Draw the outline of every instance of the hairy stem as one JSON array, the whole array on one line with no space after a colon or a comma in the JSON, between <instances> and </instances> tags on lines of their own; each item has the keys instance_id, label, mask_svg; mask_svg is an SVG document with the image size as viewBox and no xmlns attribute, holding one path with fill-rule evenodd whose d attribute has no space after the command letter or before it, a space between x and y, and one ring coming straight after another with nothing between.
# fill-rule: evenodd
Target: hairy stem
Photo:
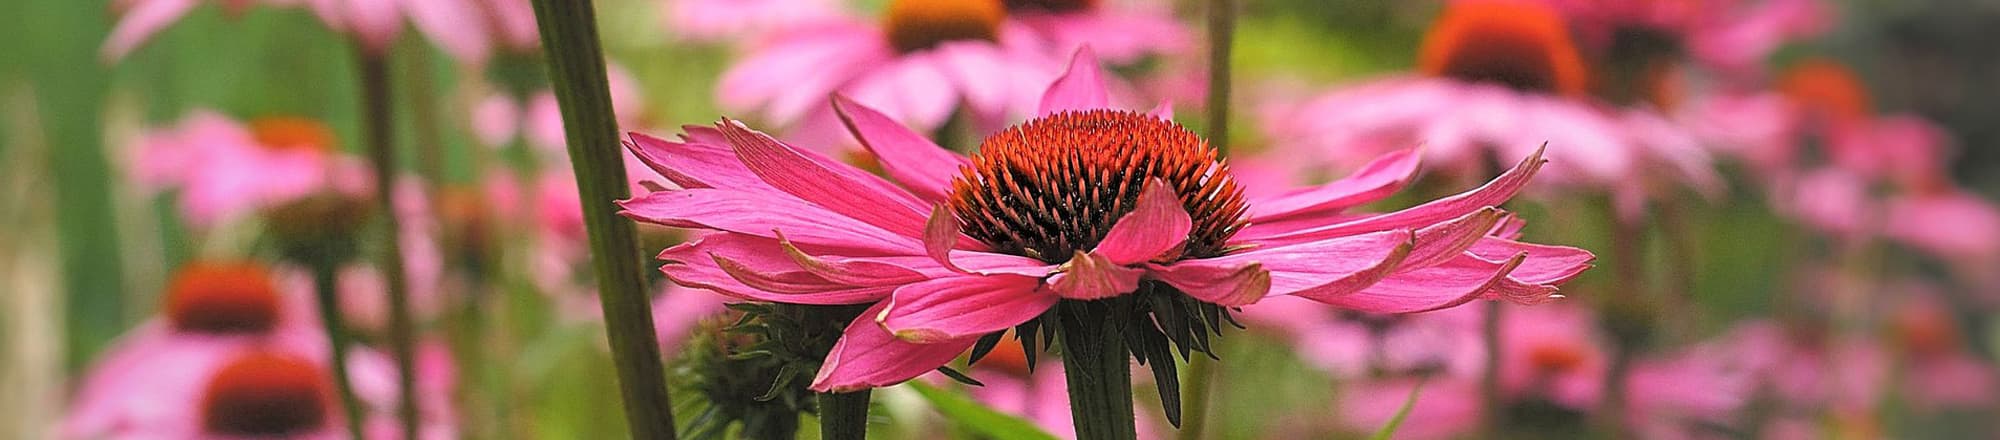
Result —
<instances>
[{"instance_id":1,"label":"hairy stem","mask_svg":"<svg viewBox=\"0 0 2000 440\"><path fill-rule=\"evenodd\" d=\"M1065 301L1060 305L1063 324L1060 330L1064 367L1074 426L1078 440L1136 440L1136 430L1128 350L1124 335L1109 323L1104 312L1089 309L1097 305L1079 301Z\"/></svg>"},{"instance_id":2,"label":"hairy stem","mask_svg":"<svg viewBox=\"0 0 2000 440\"><path fill-rule=\"evenodd\" d=\"M553 88L562 114L573 170L577 180L609 343L617 369L625 413L632 437L641 440L676 438L667 384L645 285L644 272L633 223L617 216L615 201L629 196L608 84L592 0L535 0L533 4Z\"/></svg>"}]
</instances>

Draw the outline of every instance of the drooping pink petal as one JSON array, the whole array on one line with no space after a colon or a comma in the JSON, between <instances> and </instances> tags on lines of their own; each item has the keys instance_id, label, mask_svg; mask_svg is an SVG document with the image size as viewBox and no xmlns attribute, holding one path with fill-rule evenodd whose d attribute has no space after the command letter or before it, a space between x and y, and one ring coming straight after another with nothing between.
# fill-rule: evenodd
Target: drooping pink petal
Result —
<instances>
[{"instance_id":1,"label":"drooping pink petal","mask_svg":"<svg viewBox=\"0 0 2000 440\"><path fill-rule=\"evenodd\" d=\"M1443 264L1394 274L1359 292L1315 299L1336 306L1371 313L1413 313L1437 310L1458 306L1488 295L1489 291L1506 280L1507 275L1519 265L1525 257L1517 256L1502 263L1495 263L1468 256L1451 260Z\"/></svg>"},{"instance_id":2,"label":"drooping pink petal","mask_svg":"<svg viewBox=\"0 0 2000 440\"><path fill-rule=\"evenodd\" d=\"M1534 284L1560 284L1576 277L1592 266L1595 256L1587 250L1570 247L1524 243L1493 237L1482 238L1467 251L1471 254L1490 261L1503 261L1514 255L1528 255L1524 262L1510 274L1511 278Z\"/></svg>"},{"instance_id":3,"label":"drooping pink petal","mask_svg":"<svg viewBox=\"0 0 2000 440\"><path fill-rule=\"evenodd\" d=\"M667 262L660 270L672 281L683 286L712 290L730 296L749 300L809 304L860 304L884 299L897 285L847 286L822 278L816 279L798 268L794 262L784 256L777 241L768 238L730 233L713 233L664 250L657 258ZM737 277L742 276L765 282L791 282L793 286L781 288L791 293L773 292L747 284ZM729 261L732 267L725 269L720 261Z\"/></svg>"},{"instance_id":4,"label":"drooping pink petal","mask_svg":"<svg viewBox=\"0 0 2000 440\"><path fill-rule=\"evenodd\" d=\"M1403 150L1381 156L1354 173L1337 181L1272 198L1253 201L1248 221L1259 223L1287 217L1326 212L1334 212L1387 197L1409 182L1418 170L1422 157L1413 150Z\"/></svg>"},{"instance_id":5,"label":"drooping pink petal","mask_svg":"<svg viewBox=\"0 0 2000 440\"><path fill-rule=\"evenodd\" d=\"M106 62L116 62L143 44L160 31L183 17L198 4L198 0L148 0L134 3L131 8L122 14L100 50L100 56Z\"/></svg>"},{"instance_id":6,"label":"drooping pink petal","mask_svg":"<svg viewBox=\"0 0 2000 440\"><path fill-rule=\"evenodd\" d=\"M1103 73L1095 54L1087 47L1079 49L1073 56L1067 71L1052 84L1043 95L1037 114L1048 115L1063 111L1101 109L1109 107L1109 94L1104 85Z\"/></svg>"},{"instance_id":7,"label":"drooping pink petal","mask_svg":"<svg viewBox=\"0 0 2000 440\"><path fill-rule=\"evenodd\" d=\"M1173 190L1158 178L1148 180L1132 211L1119 219L1091 252L1117 265L1129 265L1145 262L1179 247L1185 242L1192 227L1191 218Z\"/></svg>"},{"instance_id":8,"label":"drooping pink petal","mask_svg":"<svg viewBox=\"0 0 2000 440\"><path fill-rule=\"evenodd\" d=\"M1416 268L1432 266L1457 257L1479 241L1498 224L1505 215L1504 211L1489 207L1465 215L1451 221L1428 226L1415 232L1414 237L1415 246L1407 259L1401 264L1401 268Z\"/></svg>"},{"instance_id":9,"label":"drooping pink petal","mask_svg":"<svg viewBox=\"0 0 2000 440\"><path fill-rule=\"evenodd\" d=\"M967 159L940 147L928 139L875 110L836 94L833 99L833 107L856 139L875 156L888 175L923 200L937 202L945 200L950 191L950 184L960 167L970 163Z\"/></svg>"},{"instance_id":10,"label":"drooping pink petal","mask_svg":"<svg viewBox=\"0 0 2000 440\"><path fill-rule=\"evenodd\" d=\"M871 307L847 326L842 336L822 365L809 389L818 392L847 392L898 384L945 365L972 346L978 337L956 339L929 344L914 343L898 339L874 320L889 304L884 302Z\"/></svg>"},{"instance_id":11,"label":"drooping pink petal","mask_svg":"<svg viewBox=\"0 0 2000 440\"><path fill-rule=\"evenodd\" d=\"M809 254L779 234L779 241L785 252L803 270L821 278L838 283L857 286L867 286L901 284L920 281L928 277L915 270L884 262L861 259L838 257L815 256Z\"/></svg>"},{"instance_id":12,"label":"drooping pink petal","mask_svg":"<svg viewBox=\"0 0 2000 440\"><path fill-rule=\"evenodd\" d=\"M984 276L971 275L936 279L902 286L892 294L887 306L875 317L882 327L901 340L917 343L937 343L957 339L981 336L1013 327L1038 316L1054 305L1061 298L1039 288L1040 280L1034 277L1010 275Z\"/></svg>"},{"instance_id":13,"label":"drooping pink petal","mask_svg":"<svg viewBox=\"0 0 2000 440\"><path fill-rule=\"evenodd\" d=\"M1541 150L1537 150L1510 170L1477 189L1432 201L1418 206L1398 211L1320 227L1292 230L1279 230L1248 228L1238 235L1238 240L1269 244L1281 244L1308 241L1330 237L1401 228L1416 228L1462 216L1482 208L1500 205L1520 191L1546 160L1542 159Z\"/></svg>"},{"instance_id":14,"label":"drooping pink petal","mask_svg":"<svg viewBox=\"0 0 2000 440\"><path fill-rule=\"evenodd\" d=\"M1090 300L1108 298L1130 293L1137 289L1139 280L1145 271L1140 269L1122 266L1101 255L1077 251L1067 263L1061 266L1061 271L1048 279L1049 288L1062 298L1080 300Z\"/></svg>"},{"instance_id":15,"label":"drooping pink petal","mask_svg":"<svg viewBox=\"0 0 2000 440\"><path fill-rule=\"evenodd\" d=\"M718 127L735 148L736 154L749 169L770 185L829 211L911 238L923 237L925 219L922 213L924 204L913 196L876 176L842 163L816 160L766 135L752 131L736 123L726 122Z\"/></svg>"},{"instance_id":16,"label":"drooping pink petal","mask_svg":"<svg viewBox=\"0 0 2000 440\"><path fill-rule=\"evenodd\" d=\"M922 243L917 239L896 234L799 200L776 196L716 189L689 189L657 192L619 202L622 215L639 221L673 227L709 229L772 238L781 230L793 241L809 245L870 250L890 254L914 254L922 251Z\"/></svg>"},{"instance_id":17,"label":"drooping pink petal","mask_svg":"<svg viewBox=\"0 0 2000 440\"><path fill-rule=\"evenodd\" d=\"M1263 296L1292 295L1315 299L1345 295L1366 288L1386 276L1400 264L1412 249L1412 232L1397 230L1365 234L1290 245L1263 247L1221 257L1183 260L1166 265L1149 265L1149 274L1197 298L1229 298L1226 302L1210 301L1225 305L1248 304ZM1254 297L1255 283L1267 283L1269 288ZM1268 281L1261 281L1255 270L1268 271Z\"/></svg>"},{"instance_id":18,"label":"drooping pink petal","mask_svg":"<svg viewBox=\"0 0 2000 440\"><path fill-rule=\"evenodd\" d=\"M765 182L748 169L736 155L720 132L712 127L686 126L680 142L666 140L631 131L624 144L640 161L671 182L683 188L719 188L737 191L762 192L772 194L782 193Z\"/></svg>"}]
</instances>

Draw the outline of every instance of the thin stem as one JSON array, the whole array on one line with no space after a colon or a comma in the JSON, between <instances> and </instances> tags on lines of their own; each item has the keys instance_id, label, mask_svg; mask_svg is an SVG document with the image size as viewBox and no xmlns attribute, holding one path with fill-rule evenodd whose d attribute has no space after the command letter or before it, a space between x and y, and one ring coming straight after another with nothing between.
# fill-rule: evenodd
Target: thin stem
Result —
<instances>
[{"instance_id":1,"label":"thin stem","mask_svg":"<svg viewBox=\"0 0 2000 440\"><path fill-rule=\"evenodd\" d=\"M315 295L321 322L329 341L331 373L334 377L336 390L345 415L346 424L351 437L356 440L363 440L362 421L366 416L352 385L347 369L347 356L348 336L342 324L342 316L336 294L337 284L337 264L330 262L315 262L312 268Z\"/></svg>"},{"instance_id":2,"label":"thin stem","mask_svg":"<svg viewBox=\"0 0 2000 440\"><path fill-rule=\"evenodd\" d=\"M1103 312L1088 310L1098 305L1077 301L1066 301L1060 305L1063 324L1060 330L1063 346L1063 360L1074 426L1078 440L1136 440L1136 420L1133 403L1128 349L1123 334L1107 322Z\"/></svg>"},{"instance_id":3,"label":"thin stem","mask_svg":"<svg viewBox=\"0 0 2000 440\"><path fill-rule=\"evenodd\" d=\"M406 89L410 105L416 145L417 171L432 188L444 182L444 144L440 135L439 114L436 97L441 95L436 89L433 65L434 57L429 56L428 48L413 39L409 39L410 43L401 53L405 55L403 66L408 83Z\"/></svg>"},{"instance_id":4,"label":"thin stem","mask_svg":"<svg viewBox=\"0 0 2000 440\"><path fill-rule=\"evenodd\" d=\"M1502 412L1504 408L1500 383L1502 327L1503 312L1501 303L1496 300L1485 303L1482 324L1482 344L1484 348L1483 371L1480 385L1483 411L1485 415L1484 426L1487 438L1498 438L1503 429L1503 421Z\"/></svg>"},{"instance_id":5,"label":"thin stem","mask_svg":"<svg viewBox=\"0 0 2000 440\"><path fill-rule=\"evenodd\" d=\"M1237 8L1236 0L1209 0L1207 15L1209 55L1207 95L1206 99L1208 140L1217 151L1226 155L1229 150L1228 114L1231 90L1231 70L1232 50Z\"/></svg>"},{"instance_id":6,"label":"thin stem","mask_svg":"<svg viewBox=\"0 0 2000 440\"><path fill-rule=\"evenodd\" d=\"M629 196L602 52L592 0L534 0L534 7L552 83L563 117L569 153L578 184L609 343L617 369L629 429L636 440L672 439L676 436L660 350L657 340L633 223L617 216L615 201Z\"/></svg>"},{"instance_id":7,"label":"thin stem","mask_svg":"<svg viewBox=\"0 0 2000 440\"><path fill-rule=\"evenodd\" d=\"M393 146L391 86L386 56L357 48L362 97L362 130L374 176L375 193L383 224L381 233L383 246L377 267L386 285L389 310L389 339L398 372L398 388L397 411L403 438L416 438L418 419L415 404L413 325L409 310L406 281L400 243L400 234L393 196L397 171Z\"/></svg>"},{"instance_id":8,"label":"thin stem","mask_svg":"<svg viewBox=\"0 0 2000 440\"><path fill-rule=\"evenodd\" d=\"M850 393L816 393L820 423L821 438L827 440L860 440L866 437L870 399L873 390L864 390Z\"/></svg>"}]
</instances>

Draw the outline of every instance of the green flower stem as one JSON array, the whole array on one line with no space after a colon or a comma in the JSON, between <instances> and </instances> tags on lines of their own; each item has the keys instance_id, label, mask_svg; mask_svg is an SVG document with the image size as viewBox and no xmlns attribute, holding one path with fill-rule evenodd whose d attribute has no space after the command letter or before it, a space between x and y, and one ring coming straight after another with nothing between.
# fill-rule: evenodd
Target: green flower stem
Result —
<instances>
[{"instance_id":1,"label":"green flower stem","mask_svg":"<svg viewBox=\"0 0 2000 440\"><path fill-rule=\"evenodd\" d=\"M816 393L820 423L821 438L827 440L860 440L866 437L871 390L847 393Z\"/></svg>"},{"instance_id":2,"label":"green flower stem","mask_svg":"<svg viewBox=\"0 0 2000 440\"><path fill-rule=\"evenodd\" d=\"M1063 324L1059 331L1063 346L1062 352L1069 397L1077 438L1081 440L1132 440L1137 439L1128 350L1124 335L1108 322L1103 312L1091 313L1092 304L1078 301L1065 301L1060 304Z\"/></svg>"},{"instance_id":3,"label":"green flower stem","mask_svg":"<svg viewBox=\"0 0 2000 440\"><path fill-rule=\"evenodd\" d=\"M605 323L625 405L625 413L633 439L672 439L676 436L670 401L645 282L633 223L617 216L615 201L629 196L602 52L592 0L534 0L534 7L552 84L561 109L570 156L578 182Z\"/></svg>"},{"instance_id":4,"label":"green flower stem","mask_svg":"<svg viewBox=\"0 0 2000 440\"><path fill-rule=\"evenodd\" d=\"M345 415L346 424L351 437L356 440L365 439L361 423L366 416L354 391L347 368L347 357L348 335L342 324L342 316L337 298L337 263L329 261L319 261L312 264L314 290L321 322L328 337L330 353L330 369L335 381L336 390Z\"/></svg>"},{"instance_id":5,"label":"green flower stem","mask_svg":"<svg viewBox=\"0 0 2000 440\"><path fill-rule=\"evenodd\" d=\"M1499 301L1490 301L1483 305L1481 341L1485 351L1483 359L1483 371L1480 385L1482 409L1485 416L1483 423L1486 438L1498 438L1503 430L1503 406L1500 382L1500 355L1502 336L1501 320L1503 311Z\"/></svg>"},{"instance_id":6,"label":"green flower stem","mask_svg":"<svg viewBox=\"0 0 2000 440\"><path fill-rule=\"evenodd\" d=\"M1207 14L1209 57L1206 104L1207 112L1206 127L1210 144L1221 154L1226 155L1229 151L1228 110L1231 93L1231 72L1232 50L1237 14L1237 0L1209 0Z\"/></svg>"},{"instance_id":7,"label":"green flower stem","mask_svg":"<svg viewBox=\"0 0 2000 440\"><path fill-rule=\"evenodd\" d=\"M415 404L414 356L413 327L408 304L407 286L401 252L399 227L393 197L397 170L392 142L393 136L391 89L387 56L357 48L362 97L362 130L374 176L375 193L382 220L381 241L384 245L376 267L385 281L389 310L388 337L396 363L398 394L396 410L404 438L416 438L418 419Z\"/></svg>"}]
</instances>

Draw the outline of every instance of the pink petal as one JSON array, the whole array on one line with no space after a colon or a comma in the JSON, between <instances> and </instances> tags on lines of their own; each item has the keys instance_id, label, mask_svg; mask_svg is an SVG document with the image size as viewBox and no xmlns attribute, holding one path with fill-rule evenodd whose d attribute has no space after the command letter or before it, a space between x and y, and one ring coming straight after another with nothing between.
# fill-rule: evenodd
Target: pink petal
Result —
<instances>
[{"instance_id":1,"label":"pink petal","mask_svg":"<svg viewBox=\"0 0 2000 440\"><path fill-rule=\"evenodd\" d=\"M147 0L137 2L121 16L100 50L100 55L105 62L116 62L143 44L154 35L183 17L196 6L198 0Z\"/></svg>"},{"instance_id":2,"label":"pink petal","mask_svg":"<svg viewBox=\"0 0 2000 440\"><path fill-rule=\"evenodd\" d=\"M1193 296L1221 305L1243 305L1269 295L1295 295L1315 299L1345 295L1368 287L1393 271L1411 251L1413 234L1405 230L1373 233L1283 246L1264 247L1216 258L1184 260L1168 265L1149 265L1149 274ZM1255 284L1269 284L1261 289ZM1256 275L1260 270L1269 274Z\"/></svg>"},{"instance_id":3,"label":"pink petal","mask_svg":"<svg viewBox=\"0 0 2000 440\"><path fill-rule=\"evenodd\" d=\"M1345 178L1319 186L1264 200L1256 200L1251 203L1250 221L1259 223L1286 217L1326 212L1333 212L1382 199L1400 189L1414 177L1421 162L1421 155L1413 150L1403 150L1381 156Z\"/></svg>"},{"instance_id":4,"label":"pink petal","mask_svg":"<svg viewBox=\"0 0 2000 440\"><path fill-rule=\"evenodd\" d=\"M778 230L794 241L815 246L870 250L890 254L915 254L923 250L917 239L896 234L826 210L805 202L784 197L715 189L689 189L657 192L619 202L622 215L639 221L673 227L719 230L776 239Z\"/></svg>"},{"instance_id":5,"label":"pink petal","mask_svg":"<svg viewBox=\"0 0 2000 440\"><path fill-rule=\"evenodd\" d=\"M771 194L783 193L764 182L746 167L737 157L719 131L711 127L686 126L680 142L666 140L635 132L628 133L628 140L623 143L640 161L671 182L683 188L721 188L737 191L761 192Z\"/></svg>"},{"instance_id":6,"label":"pink petal","mask_svg":"<svg viewBox=\"0 0 2000 440\"><path fill-rule=\"evenodd\" d=\"M1061 266L1061 272L1049 278L1048 283L1056 295L1066 299L1089 300L1108 298L1130 293L1136 290L1141 276L1145 271L1116 264L1104 256L1078 251L1068 262Z\"/></svg>"},{"instance_id":7,"label":"pink petal","mask_svg":"<svg viewBox=\"0 0 2000 440\"><path fill-rule=\"evenodd\" d=\"M889 176L923 200L935 202L944 200L950 192L950 185L960 167L970 163L967 159L940 147L923 136L875 110L836 94L833 99L833 106L843 122L864 147L874 154Z\"/></svg>"},{"instance_id":8,"label":"pink petal","mask_svg":"<svg viewBox=\"0 0 2000 440\"><path fill-rule=\"evenodd\" d=\"M924 204L913 196L876 176L840 162L815 160L776 140L732 122L719 124L722 134L735 146L736 154L748 168L770 185L829 211L908 237L916 238L923 237L925 219L922 214Z\"/></svg>"},{"instance_id":9,"label":"pink petal","mask_svg":"<svg viewBox=\"0 0 2000 440\"><path fill-rule=\"evenodd\" d=\"M952 79L954 86L964 94L967 108L980 115L1004 115L1011 100L1009 94L1017 91L1009 87L1011 81L1008 64L1012 62L997 46L978 41L946 42L933 49L939 67Z\"/></svg>"},{"instance_id":10,"label":"pink petal","mask_svg":"<svg viewBox=\"0 0 2000 440\"><path fill-rule=\"evenodd\" d=\"M848 392L893 385L900 383L943 366L971 347L977 341L976 337L951 340L930 344L914 343L898 339L874 320L890 304L883 302L872 307L848 325L842 337L829 354L809 389L818 392Z\"/></svg>"},{"instance_id":11,"label":"pink petal","mask_svg":"<svg viewBox=\"0 0 2000 440\"><path fill-rule=\"evenodd\" d=\"M421 0L405 2L411 22L432 41L460 62L469 65L482 65L492 53L492 31L486 28L486 20L480 19L485 13L481 9L481 5L469 0Z\"/></svg>"},{"instance_id":12,"label":"pink petal","mask_svg":"<svg viewBox=\"0 0 2000 440\"><path fill-rule=\"evenodd\" d=\"M1295 230L1263 230L1245 229L1246 234L1238 234L1239 240L1272 244L1294 243L1344 235L1401 228L1416 228L1459 217L1486 207L1496 206L1508 200L1528 182L1545 161L1542 157L1542 150L1538 150L1513 168L1480 188L1399 211L1321 227Z\"/></svg>"},{"instance_id":13,"label":"pink petal","mask_svg":"<svg viewBox=\"0 0 2000 440\"><path fill-rule=\"evenodd\" d=\"M955 246L960 235L959 222L944 205L936 205L926 223L924 239L926 254L940 265L954 271L965 272L952 262L950 253Z\"/></svg>"},{"instance_id":14,"label":"pink petal","mask_svg":"<svg viewBox=\"0 0 2000 440\"><path fill-rule=\"evenodd\" d=\"M1520 265L1525 256L1517 256L1502 263L1495 263L1475 258L1457 258L1440 265L1398 273L1381 280L1365 290L1350 294L1316 299L1331 305L1371 313L1412 313L1438 310L1458 306L1482 297L1505 280L1510 272Z\"/></svg>"},{"instance_id":15,"label":"pink petal","mask_svg":"<svg viewBox=\"0 0 2000 440\"><path fill-rule=\"evenodd\" d=\"M1489 207L1466 215L1452 221L1429 226L1417 231L1414 236L1415 246L1407 259L1402 263L1401 268L1412 268L1429 267L1459 256L1469 248L1480 241L1486 234L1494 228L1505 215L1503 211Z\"/></svg>"},{"instance_id":16,"label":"pink petal","mask_svg":"<svg viewBox=\"0 0 2000 440\"><path fill-rule=\"evenodd\" d=\"M955 339L980 337L990 333L1005 330L1039 316L1059 301L1057 296L1038 290L1041 281L1034 277L1000 275L996 276L963 276L937 279L906 285L895 290L887 304L875 318L883 328L904 341L916 343L938 343Z\"/></svg>"},{"instance_id":17,"label":"pink petal","mask_svg":"<svg viewBox=\"0 0 2000 440\"><path fill-rule=\"evenodd\" d=\"M1038 111L1038 115L1048 115L1063 111L1101 109L1110 107L1108 93L1104 85L1103 73L1097 59L1089 47L1082 47L1074 54L1066 72L1052 83L1043 95Z\"/></svg>"},{"instance_id":18,"label":"pink petal","mask_svg":"<svg viewBox=\"0 0 2000 440\"><path fill-rule=\"evenodd\" d=\"M1144 262L1182 246L1192 228L1191 218L1172 189L1159 179L1149 179L1133 210L1119 219L1091 253L1102 256L1112 264L1129 265Z\"/></svg>"},{"instance_id":19,"label":"pink petal","mask_svg":"<svg viewBox=\"0 0 2000 440\"><path fill-rule=\"evenodd\" d=\"M841 90L859 102L868 104L886 114L926 129L936 128L944 124L960 104L961 91L944 71L942 59L936 52L921 51L903 55L873 66ZM825 97L814 104L823 106Z\"/></svg>"},{"instance_id":20,"label":"pink petal","mask_svg":"<svg viewBox=\"0 0 2000 440\"><path fill-rule=\"evenodd\" d=\"M1509 277L1536 284L1558 284L1566 282L1592 267L1595 256L1589 251L1571 247L1524 243L1498 238L1486 237L1468 249L1471 254L1490 261L1502 261L1514 255L1528 255L1522 264L1511 273Z\"/></svg>"},{"instance_id":21,"label":"pink petal","mask_svg":"<svg viewBox=\"0 0 2000 440\"><path fill-rule=\"evenodd\" d=\"M683 286L711 290L738 298L761 301L806 304L858 304L877 301L888 296L898 285L848 286L827 280L814 278L797 268L795 263L782 256L780 247L775 240L738 234L715 233L669 248L661 253L658 258L668 263L660 269L671 281ZM738 277L746 278L761 285L755 288ZM779 288L785 292L776 292L759 287Z\"/></svg>"},{"instance_id":22,"label":"pink petal","mask_svg":"<svg viewBox=\"0 0 2000 440\"><path fill-rule=\"evenodd\" d=\"M780 235L779 239L784 250L801 269L818 277L838 283L857 286L871 286L901 284L920 281L927 278L921 273L915 270L893 264L863 259L815 256L808 254Z\"/></svg>"}]
</instances>

